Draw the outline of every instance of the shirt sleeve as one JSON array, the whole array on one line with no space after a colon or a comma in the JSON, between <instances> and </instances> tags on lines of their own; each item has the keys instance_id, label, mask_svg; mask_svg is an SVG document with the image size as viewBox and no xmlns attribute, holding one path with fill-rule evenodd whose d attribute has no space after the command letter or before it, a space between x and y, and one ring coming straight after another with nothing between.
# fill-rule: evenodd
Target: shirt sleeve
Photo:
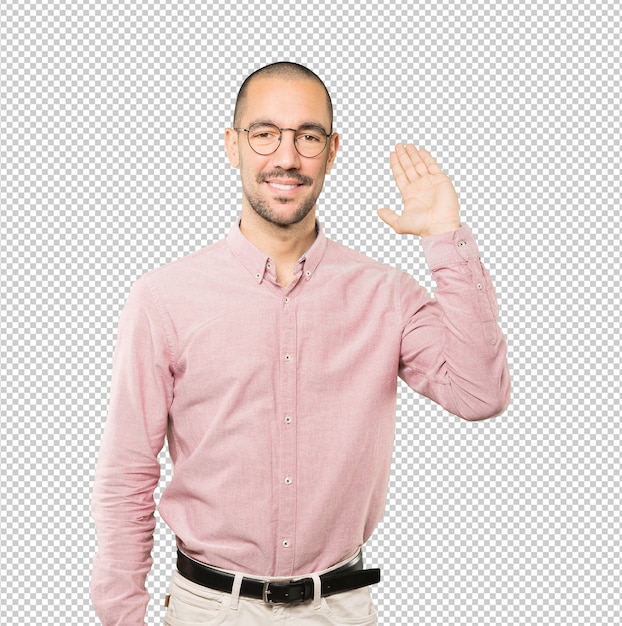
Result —
<instances>
[{"instance_id":1,"label":"shirt sleeve","mask_svg":"<svg viewBox=\"0 0 622 626\"><path fill-rule=\"evenodd\" d=\"M510 383L507 361L507 344L497 323L498 311L495 293L488 273L481 262L477 245L468 226L463 226L458 230L421 239L426 259L436 282L435 298L429 298L427 292L405 273L402 277L401 291L402 337L399 376L414 390L430 398L455 415L468 420L483 419L501 414L509 405Z\"/></svg>"},{"instance_id":2,"label":"shirt sleeve","mask_svg":"<svg viewBox=\"0 0 622 626\"><path fill-rule=\"evenodd\" d=\"M103 626L142 626L149 597L144 582L152 564L151 554L155 524L154 491L160 476L159 453L163 446L167 428L168 412L173 396L171 333L166 331L165 317L158 304L158 299L144 276L133 287L120 319L118 336L114 359L109 410L96 469L92 505L92 512L98 536L98 550L94 560L91 587L92 602Z\"/></svg>"}]
</instances>

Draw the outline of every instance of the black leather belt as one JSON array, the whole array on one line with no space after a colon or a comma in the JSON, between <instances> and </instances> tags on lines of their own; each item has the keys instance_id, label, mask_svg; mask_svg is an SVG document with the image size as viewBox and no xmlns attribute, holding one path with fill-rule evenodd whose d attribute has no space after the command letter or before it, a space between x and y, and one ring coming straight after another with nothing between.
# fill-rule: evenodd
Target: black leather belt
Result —
<instances>
[{"instance_id":1,"label":"black leather belt","mask_svg":"<svg viewBox=\"0 0 622 626\"><path fill-rule=\"evenodd\" d=\"M241 584L240 595L260 599L268 603L286 603L301 602L312 599L314 595L314 582L312 578L269 582L258 579L244 577ZM321 595L326 596L356 589L379 582L380 578L380 569L363 569L362 557L360 553L349 562L340 568L324 574L320 575L321 587ZM195 583L216 590L228 593L232 592L234 581L234 575L202 564L188 557L178 550L177 568L181 575Z\"/></svg>"}]
</instances>

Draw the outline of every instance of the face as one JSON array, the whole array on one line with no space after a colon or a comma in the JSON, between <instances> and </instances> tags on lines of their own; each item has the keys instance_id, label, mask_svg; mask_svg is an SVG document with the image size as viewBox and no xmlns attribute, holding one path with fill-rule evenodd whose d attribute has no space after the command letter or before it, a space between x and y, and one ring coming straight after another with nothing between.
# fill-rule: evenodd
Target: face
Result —
<instances>
[{"instance_id":1,"label":"face","mask_svg":"<svg viewBox=\"0 0 622 626\"><path fill-rule=\"evenodd\" d=\"M331 137L325 150L318 156L311 158L302 157L295 148L293 131L283 131L280 145L274 153L264 156L255 153L248 143L247 133L228 129L224 137L230 164L240 170L243 192L243 211L251 210L271 224L286 227L302 222L315 208L316 202L323 186L325 175L331 170L340 140L336 134ZM248 128L255 122L270 122L281 128L297 128L306 124L320 125L326 132L330 131L330 115L322 86L311 80L287 80L276 78L257 78L249 86L247 97L239 117L239 128Z\"/></svg>"}]
</instances>

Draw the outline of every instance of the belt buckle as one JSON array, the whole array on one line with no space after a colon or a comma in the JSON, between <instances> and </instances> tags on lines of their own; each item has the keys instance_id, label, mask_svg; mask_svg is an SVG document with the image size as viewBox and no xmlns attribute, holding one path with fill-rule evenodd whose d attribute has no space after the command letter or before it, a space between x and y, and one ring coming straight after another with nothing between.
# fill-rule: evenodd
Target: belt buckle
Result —
<instances>
[{"instance_id":1,"label":"belt buckle","mask_svg":"<svg viewBox=\"0 0 622 626\"><path fill-rule=\"evenodd\" d=\"M280 585L282 587L287 587L291 581L265 581L263 585L262 599L266 603L274 604L287 603L293 600L282 599L278 598L279 599L274 600L270 597L273 593L269 586L272 584ZM285 594L286 598L289 594Z\"/></svg>"},{"instance_id":2,"label":"belt buckle","mask_svg":"<svg viewBox=\"0 0 622 626\"><path fill-rule=\"evenodd\" d=\"M271 594L270 588L269 590L270 583L269 581L265 581L263 585L262 600L263 598L264 603L271 603L271 601L268 596Z\"/></svg>"},{"instance_id":3,"label":"belt buckle","mask_svg":"<svg viewBox=\"0 0 622 626\"><path fill-rule=\"evenodd\" d=\"M292 590L291 587L294 581L290 580L277 580L275 581L265 581L263 584L262 600L266 603L275 604L279 604L283 603L287 604L305 600L305 596L304 591L299 599L290 595ZM275 586L275 590L270 589L271 584ZM276 595L276 599L272 599L272 595Z\"/></svg>"}]
</instances>

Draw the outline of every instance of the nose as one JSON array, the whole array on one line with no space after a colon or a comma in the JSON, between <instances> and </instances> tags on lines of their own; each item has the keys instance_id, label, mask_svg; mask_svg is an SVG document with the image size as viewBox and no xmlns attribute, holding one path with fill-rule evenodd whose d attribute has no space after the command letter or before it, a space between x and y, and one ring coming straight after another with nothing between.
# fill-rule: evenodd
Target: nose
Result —
<instances>
[{"instance_id":1,"label":"nose","mask_svg":"<svg viewBox=\"0 0 622 626\"><path fill-rule=\"evenodd\" d=\"M281 129L281 141L277 149L273 154L274 165L286 169L296 169L300 167L300 161L301 157L295 146L295 130L291 129Z\"/></svg>"}]
</instances>

